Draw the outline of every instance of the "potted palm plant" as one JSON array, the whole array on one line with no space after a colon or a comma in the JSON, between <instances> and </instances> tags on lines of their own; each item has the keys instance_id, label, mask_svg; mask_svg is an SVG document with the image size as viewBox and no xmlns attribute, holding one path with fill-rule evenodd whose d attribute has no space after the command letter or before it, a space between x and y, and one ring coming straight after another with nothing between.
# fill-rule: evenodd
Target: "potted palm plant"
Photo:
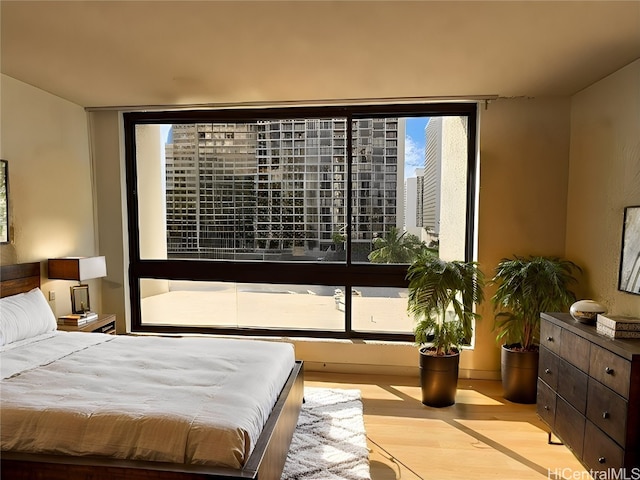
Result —
<instances>
[{"instance_id":1,"label":"potted palm plant","mask_svg":"<svg viewBox=\"0 0 640 480\"><path fill-rule=\"evenodd\" d=\"M555 257L533 256L526 257L503 258L497 266L491 283L497 285L497 289L492 299L495 315L495 329L497 333L497 340L502 344L501 353L501 372L504 397L508 400L518 403L536 403L538 363L538 347L541 312L557 312L566 310L576 299L574 292L570 290L570 285L577 282L573 271L581 271L580 267L571 261Z\"/></svg>"},{"instance_id":2,"label":"potted palm plant","mask_svg":"<svg viewBox=\"0 0 640 480\"><path fill-rule=\"evenodd\" d=\"M417 322L414 332L416 344L420 347L420 373L422 393L422 403L429 406L442 407L454 404L458 377L460 345L471 338L473 320L480 317L473 310L473 306L483 300L484 277L476 262L446 261L439 258L427 250L423 250L408 269L407 278L409 280L408 309Z\"/></svg>"}]
</instances>

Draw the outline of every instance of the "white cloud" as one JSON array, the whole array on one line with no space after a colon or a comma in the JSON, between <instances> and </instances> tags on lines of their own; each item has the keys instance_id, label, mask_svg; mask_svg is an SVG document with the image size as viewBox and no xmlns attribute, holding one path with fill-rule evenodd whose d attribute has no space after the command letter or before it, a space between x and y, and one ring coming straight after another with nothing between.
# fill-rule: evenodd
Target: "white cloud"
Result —
<instances>
[{"instance_id":1,"label":"white cloud","mask_svg":"<svg viewBox=\"0 0 640 480\"><path fill-rule=\"evenodd\" d=\"M422 168L424 165L424 146L415 141L411 136L407 135L405 138L405 178L414 177L415 175L415 168Z\"/></svg>"}]
</instances>

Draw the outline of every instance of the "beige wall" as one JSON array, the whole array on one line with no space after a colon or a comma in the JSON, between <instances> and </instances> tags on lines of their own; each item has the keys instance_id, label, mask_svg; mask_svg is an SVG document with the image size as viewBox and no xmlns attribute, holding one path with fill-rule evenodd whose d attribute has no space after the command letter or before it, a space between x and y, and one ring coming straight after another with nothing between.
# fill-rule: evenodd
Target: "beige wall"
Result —
<instances>
[{"instance_id":1,"label":"beige wall","mask_svg":"<svg viewBox=\"0 0 640 480\"><path fill-rule=\"evenodd\" d=\"M566 234L567 238L566 249L585 269L585 280L580 287L580 298L593 298L605 305L612 314L622 314L640 316L640 296L618 291L618 271L620 259L623 215L624 206L640 205L640 59L579 93L573 97L571 119L570 179L568 187L568 201Z\"/></svg>"},{"instance_id":2,"label":"beige wall","mask_svg":"<svg viewBox=\"0 0 640 480\"><path fill-rule=\"evenodd\" d=\"M42 288L46 296L51 291L55 292L56 300L49 302L57 316L71 312L70 289L74 282L47 279L46 259L61 256L91 256L99 253L94 224L93 175L90 159L86 112L81 107L2 74L0 78L1 98L0 156L9 161L10 205L12 232L12 244L2 246L2 264L41 261ZM92 309L101 311L100 280L89 281Z\"/></svg>"},{"instance_id":3,"label":"beige wall","mask_svg":"<svg viewBox=\"0 0 640 480\"><path fill-rule=\"evenodd\" d=\"M568 174L570 100L566 98L550 99L503 99L491 102L480 114L480 182L478 221L478 260L488 280L493 274L493 270L501 258L517 255L565 255L566 189ZM489 299L496 290L489 286L485 292L487 299L478 311L483 317L476 325L476 349L464 365L474 372L498 371L500 360L493 327L493 313Z\"/></svg>"},{"instance_id":4,"label":"beige wall","mask_svg":"<svg viewBox=\"0 0 640 480\"><path fill-rule=\"evenodd\" d=\"M89 123L91 136L92 154L94 160L96 184L95 190L96 208L99 227L99 240L101 247L101 254L106 256L108 276L102 280L104 311L117 314L116 327L118 333L124 333L130 330L130 315L128 273L129 266L128 247L128 234L126 210L126 198L124 158L124 142L122 136L122 117L120 113L109 111L89 113Z\"/></svg>"}]
</instances>

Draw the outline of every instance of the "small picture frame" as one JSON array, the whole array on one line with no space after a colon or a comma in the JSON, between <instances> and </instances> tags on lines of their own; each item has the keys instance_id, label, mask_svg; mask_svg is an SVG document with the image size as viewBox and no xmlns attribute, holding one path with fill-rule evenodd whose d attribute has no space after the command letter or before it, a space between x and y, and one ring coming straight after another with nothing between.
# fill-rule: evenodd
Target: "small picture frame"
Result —
<instances>
[{"instance_id":1,"label":"small picture frame","mask_svg":"<svg viewBox=\"0 0 640 480\"><path fill-rule=\"evenodd\" d=\"M71 286L72 312L75 314L82 314L86 312L90 311L90 307L89 290L88 285Z\"/></svg>"},{"instance_id":2,"label":"small picture frame","mask_svg":"<svg viewBox=\"0 0 640 480\"><path fill-rule=\"evenodd\" d=\"M640 295L640 206L625 207L624 214L621 257L619 275L619 290L633 294Z\"/></svg>"}]
</instances>

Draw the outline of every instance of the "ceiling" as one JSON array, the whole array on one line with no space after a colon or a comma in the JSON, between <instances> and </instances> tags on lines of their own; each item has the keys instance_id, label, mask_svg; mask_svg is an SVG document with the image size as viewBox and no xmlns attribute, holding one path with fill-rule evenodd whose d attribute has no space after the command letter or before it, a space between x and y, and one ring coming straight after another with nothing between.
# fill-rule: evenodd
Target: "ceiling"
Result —
<instances>
[{"instance_id":1,"label":"ceiling","mask_svg":"<svg viewBox=\"0 0 640 480\"><path fill-rule=\"evenodd\" d=\"M509 97L567 96L575 93L640 57L640 1L370 1L25 1L1 0L1 73L86 107L147 106L219 104L265 104L287 102L324 102L366 99L504 96Z\"/></svg>"}]
</instances>

